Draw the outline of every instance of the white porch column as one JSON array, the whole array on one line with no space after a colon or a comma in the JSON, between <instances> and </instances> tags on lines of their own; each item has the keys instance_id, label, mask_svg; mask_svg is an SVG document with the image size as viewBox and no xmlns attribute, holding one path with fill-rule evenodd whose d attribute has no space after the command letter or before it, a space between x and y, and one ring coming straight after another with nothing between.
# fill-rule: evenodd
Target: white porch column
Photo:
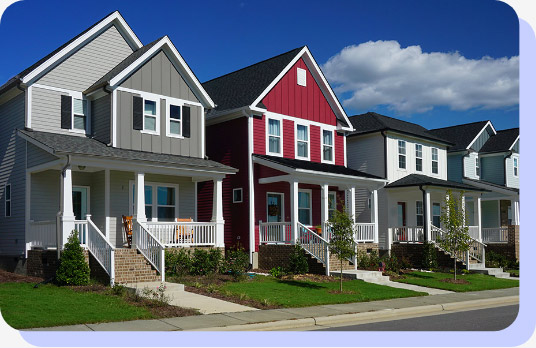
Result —
<instances>
[{"instance_id":1,"label":"white porch column","mask_svg":"<svg viewBox=\"0 0 536 348\"><path fill-rule=\"evenodd\" d=\"M324 227L329 217L328 201L329 193L329 188L328 184L324 184L322 185L321 186L321 224L323 232L324 232Z\"/></svg>"},{"instance_id":2,"label":"white porch column","mask_svg":"<svg viewBox=\"0 0 536 348\"><path fill-rule=\"evenodd\" d=\"M481 194L478 194L475 198L475 211L476 219L475 219L478 225L478 236L480 243L482 240L482 223L481 204Z\"/></svg>"},{"instance_id":3,"label":"white porch column","mask_svg":"<svg viewBox=\"0 0 536 348\"><path fill-rule=\"evenodd\" d=\"M352 221L355 223L356 218L355 213L355 186L351 186L353 187L348 188L346 194L347 201L346 203L347 205L346 210L347 208L347 213L352 217Z\"/></svg>"},{"instance_id":4,"label":"white porch column","mask_svg":"<svg viewBox=\"0 0 536 348\"><path fill-rule=\"evenodd\" d=\"M425 189L425 201L427 202L423 202L426 218L425 225L426 223L426 240L429 241L431 240L431 230L432 224L431 203L431 196L430 191Z\"/></svg>"},{"instance_id":5,"label":"white porch column","mask_svg":"<svg viewBox=\"0 0 536 348\"><path fill-rule=\"evenodd\" d=\"M109 240L110 236L110 187L110 171L109 169L105 169L105 178L104 187L105 193L104 191L105 203L104 207L105 213L105 235L108 240Z\"/></svg>"},{"instance_id":6,"label":"white porch column","mask_svg":"<svg viewBox=\"0 0 536 348\"><path fill-rule=\"evenodd\" d=\"M375 243L379 243L379 231L378 204L378 195L377 190L373 190L372 192L371 199L371 210L372 208L371 220L374 224L374 238L373 242Z\"/></svg>"},{"instance_id":7,"label":"white porch column","mask_svg":"<svg viewBox=\"0 0 536 348\"><path fill-rule=\"evenodd\" d=\"M299 236L297 227L298 217L298 182L294 181L289 182L290 186L290 202L291 218L292 244L296 244Z\"/></svg>"},{"instance_id":8,"label":"white porch column","mask_svg":"<svg viewBox=\"0 0 536 348\"><path fill-rule=\"evenodd\" d=\"M62 237L62 249L71 233L75 229L74 222L75 218L73 210L72 191L72 171L69 165L64 171L61 176L61 215Z\"/></svg>"},{"instance_id":9,"label":"white porch column","mask_svg":"<svg viewBox=\"0 0 536 348\"><path fill-rule=\"evenodd\" d=\"M145 213L145 190L144 177L144 173L137 172L135 175L135 198L136 196L135 203L135 217L138 222L143 223L147 221Z\"/></svg>"},{"instance_id":10,"label":"white porch column","mask_svg":"<svg viewBox=\"0 0 536 348\"><path fill-rule=\"evenodd\" d=\"M461 195L461 200L462 210L464 213L466 212L466 198L464 194ZM465 214L463 216L463 226L466 226L466 214Z\"/></svg>"},{"instance_id":11,"label":"white porch column","mask_svg":"<svg viewBox=\"0 0 536 348\"><path fill-rule=\"evenodd\" d=\"M521 224L519 222L519 199L517 198L515 198L510 200L511 204L512 224L513 225L517 225Z\"/></svg>"},{"instance_id":12,"label":"white porch column","mask_svg":"<svg viewBox=\"0 0 536 348\"><path fill-rule=\"evenodd\" d=\"M224 247L224 223L223 212L222 189L222 179L213 180L214 187L213 190L213 212L211 221L216 223L216 236L215 247Z\"/></svg>"}]
</instances>

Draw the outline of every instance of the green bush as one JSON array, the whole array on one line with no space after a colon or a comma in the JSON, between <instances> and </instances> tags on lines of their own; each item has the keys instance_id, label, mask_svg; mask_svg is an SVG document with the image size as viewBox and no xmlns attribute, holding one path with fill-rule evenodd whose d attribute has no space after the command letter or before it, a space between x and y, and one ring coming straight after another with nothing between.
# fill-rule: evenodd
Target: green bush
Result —
<instances>
[{"instance_id":1,"label":"green bush","mask_svg":"<svg viewBox=\"0 0 536 348\"><path fill-rule=\"evenodd\" d=\"M374 250L367 254L367 253L363 251L359 251L357 256L358 260L357 262L358 264L358 268L360 269L373 270L377 270L379 267L379 262L381 261L379 257L377 252Z\"/></svg>"},{"instance_id":2,"label":"green bush","mask_svg":"<svg viewBox=\"0 0 536 348\"><path fill-rule=\"evenodd\" d=\"M181 276L189 274L191 270L191 266L190 251L183 248L175 250L165 250L165 259L166 273L170 275L174 275Z\"/></svg>"},{"instance_id":3,"label":"green bush","mask_svg":"<svg viewBox=\"0 0 536 348\"><path fill-rule=\"evenodd\" d=\"M383 258L383 260L382 260L385 264L385 270L388 271L393 272L397 274L400 273L401 267L400 263L396 256L393 254L391 255Z\"/></svg>"},{"instance_id":4,"label":"green bush","mask_svg":"<svg viewBox=\"0 0 536 348\"><path fill-rule=\"evenodd\" d=\"M278 267L273 267L270 271L270 275L278 279L280 279L286 274L281 266L276 266Z\"/></svg>"},{"instance_id":5,"label":"green bush","mask_svg":"<svg viewBox=\"0 0 536 348\"><path fill-rule=\"evenodd\" d=\"M248 270L249 266L249 253L245 252L243 248L237 246L233 248L226 250L225 257L222 267L220 271L223 273L228 273L232 275L236 279Z\"/></svg>"},{"instance_id":6,"label":"green bush","mask_svg":"<svg viewBox=\"0 0 536 348\"><path fill-rule=\"evenodd\" d=\"M296 244L293 249L289 257L288 267L286 269L287 273L298 274L306 274L309 270L307 259L305 255L302 247L298 244Z\"/></svg>"},{"instance_id":7,"label":"green bush","mask_svg":"<svg viewBox=\"0 0 536 348\"><path fill-rule=\"evenodd\" d=\"M212 249L208 251L201 249L195 249L191 258L191 264L190 273L194 275L207 275L216 273L220 269L221 259L221 252L217 249Z\"/></svg>"},{"instance_id":8,"label":"green bush","mask_svg":"<svg viewBox=\"0 0 536 348\"><path fill-rule=\"evenodd\" d=\"M89 266L86 262L80 242L78 238L78 231L73 230L61 254L59 267L56 272L56 280L61 285L87 285L89 282L90 271Z\"/></svg>"},{"instance_id":9,"label":"green bush","mask_svg":"<svg viewBox=\"0 0 536 348\"><path fill-rule=\"evenodd\" d=\"M519 268L519 263L507 259L507 257L501 254L491 251L487 251L485 255L486 262L486 266L488 267L492 267L499 268L499 267L506 268Z\"/></svg>"},{"instance_id":10,"label":"green bush","mask_svg":"<svg viewBox=\"0 0 536 348\"><path fill-rule=\"evenodd\" d=\"M434 244L427 241L426 240L423 244L423 254L422 265L423 269L427 269L428 270L433 269L438 267L437 258L437 254L436 249Z\"/></svg>"}]
</instances>

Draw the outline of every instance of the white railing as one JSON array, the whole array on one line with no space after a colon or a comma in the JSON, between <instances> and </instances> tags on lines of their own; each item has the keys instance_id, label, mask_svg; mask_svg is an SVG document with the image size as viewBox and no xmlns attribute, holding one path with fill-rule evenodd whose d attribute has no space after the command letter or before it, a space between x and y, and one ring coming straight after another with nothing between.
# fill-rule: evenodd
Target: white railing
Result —
<instances>
[{"instance_id":1,"label":"white railing","mask_svg":"<svg viewBox=\"0 0 536 348\"><path fill-rule=\"evenodd\" d=\"M421 226L402 226L400 227L393 227L389 229L391 232L391 241L394 242L411 243L424 242L424 228Z\"/></svg>"},{"instance_id":2,"label":"white railing","mask_svg":"<svg viewBox=\"0 0 536 348\"><path fill-rule=\"evenodd\" d=\"M326 274L329 275L329 242L302 224L297 221L298 237L298 243L302 246L304 250L323 263L326 269Z\"/></svg>"},{"instance_id":3,"label":"white railing","mask_svg":"<svg viewBox=\"0 0 536 348\"><path fill-rule=\"evenodd\" d=\"M468 228L468 232L471 238L476 239L474 240L478 240L480 239L479 234L479 227L477 226L467 226Z\"/></svg>"},{"instance_id":4,"label":"white railing","mask_svg":"<svg viewBox=\"0 0 536 348\"><path fill-rule=\"evenodd\" d=\"M74 229L78 232L78 236L81 245L87 245L88 235L87 237L88 231L88 224L87 220L75 220L74 223L75 227Z\"/></svg>"},{"instance_id":5,"label":"white railing","mask_svg":"<svg viewBox=\"0 0 536 348\"><path fill-rule=\"evenodd\" d=\"M161 244L167 247L182 246L212 246L216 245L216 223L208 222L146 222L147 229L157 240Z\"/></svg>"},{"instance_id":6,"label":"white railing","mask_svg":"<svg viewBox=\"0 0 536 348\"><path fill-rule=\"evenodd\" d=\"M373 223L357 223L354 225L355 235L355 241L359 243L360 242L373 242L375 238L375 224Z\"/></svg>"},{"instance_id":7,"label":"white railing","mask_svg":"<svg viewBox=\"0 0 536 348\"><path fill-rule=\"evenodd\" d=\"M292 230L290 222L263 222L259 221L259 244L287 244L291 243L292 239Z\"/></svg>"},{"instance_id":8,"label":"white railing","mask_svg":"<svg viewBox=\"0 0 536 348\"><path fill-rule=\"evenodd\" d=\"M507 243L508 241L508 227L498 227L496 228L482 228L482 241L485 243Z\"/></svg>"},{"instance_id":9,"label":"white railing","mask_svg":"<svg viewBox=\"0 0 536 348\"><path fill-rule=\"evenodd\" d=\"M49 221L38 221L29 223L29 229L27 237L27 244L30 248L35 247L48 248L57 246L57 241L56 220L51 220Z\"/></svg>"},{"instance_id":10,"label":"white railing","mask_svg":"<svg viewBox=\"0 0 536 348\"><path fill-rule=\"evenodd\" d=\"M467 268L470 268L470 263L471 259L472 259L485 264L485 244L471 237L469 249L467 252L456 252L456 259L460 260L466 264ZM440 240L447 232L434 225L431 225L431 241L435 243L441 250L444 250L440 247L439 242Z\"/></svg>"},{"instance_id":11,"label":"white railing","mask_svg":"<svg viewBox=\"0 0 536 348\"><path fill-rule=\"evenodd\" d=\"M164 246L150 231L137 221L134 221L133 228L133 243L136 247L161 275L163 283L165 280L165 265Z\"/></svg>"},{"instance_id":12,"label":"white railing","mask_svg":"<svg viewBox=\"0 0 536 348\"><path fill-rule=\"evenodd\" d=\"M88 214L86 228L87 226L87 246L89 251L95 258L99 264L100 264L110 277L110 282L113 286L115 278L115 249L98 228L91 220L90 216Z\"/></svg>"}]
</instances>

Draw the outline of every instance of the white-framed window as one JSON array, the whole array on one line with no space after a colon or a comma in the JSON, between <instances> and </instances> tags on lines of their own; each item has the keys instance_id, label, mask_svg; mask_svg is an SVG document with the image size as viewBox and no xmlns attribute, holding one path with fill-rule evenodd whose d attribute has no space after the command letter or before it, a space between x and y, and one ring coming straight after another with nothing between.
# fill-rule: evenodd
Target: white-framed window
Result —
<instances>
[{"instance_id":1,"label":"white-framed window","mask_svg":"<svg viewBox=\"0 0 536 348\"><path fill-rule=\"evenodd\" d=\"M175 218L178 217L178 185L174 184L146 182L144 187L145 203L145 214L148 221L175 221ZM131 180L131 195L132 199L131 210L131 215L135 213L136 189L134 182Z\"/></svg>"},{"instance_id":2,"label":"white-framed window","mask_svg":"<svg viewBox=\"0 0 536 348\"><path fill-rule=\"evenodd\" d=\"M11 217L11 200L12 202L11 195L12 195L11 188L11 184L5 184L4 190L5 210L5 217Z\"/></svg>"},{"instance_id":3,"label":"white-framed window","mask_svg":"<svg viewBox=\"0 0 536 348\"><path fill-rule=\"evenodd\" d=\"M432 224L437 227L440 227L441 217L441 207L440 203L433 203L432 206Z\"/></svg>"},{"instance_id":4,"label":"white-framed window","mask_svg":"<svg viewBox=\"0 0 536 348\"><path fill-rule=\"evenodd\" d=\"M437 148L433 148L431 149L432 159L432 173L434 174L438 174L438 150Z\"/></svg>"},{"instance_id":5,"label":"white-framed window","mask_svg":"<svg viewBox=\"0 0 536 348\"><path fill-rule=\"evenodd\" d=\"M296 158L303 159L309 159L309 127L305 125L296 124Z\"/></svg>"},{"instance_id":6,"label":"white-framed window","mask_svg":"<svg viewBox=\"0 0 536 348\"><path fill-rule=\"evenodd\" d=\"M479 157L476 157L475 160L475 167L476 175L478 176L482 175L480 173L480 162Z\"/></svg>"},{"instance_id":7,"label":"white-framed window","mask_svg":"<svg viewBox=\"0 0 536 348\"><path fill-rule=\"evenodd\" d=\"M273 155L282 155L282 136L281 138L282 132L281 125L282 121L278 119L271 118L267 118L268 125L267 130L268 136L267 153Z\"/></svg>"},{"instance_id":8,"label":"white-framed window","mask_svg":"<svg viewBox=\"0 0 536 348\"><path fill-rule=\"evenodd\" d=\"M243 201L243 189L241 188L236 188L234 189L233 190L233 203L242 203Z\"/></svg>"},{"instance_id":9,"label":"white-framed window","mask_svg":"<svg viewBox=\"0 0 536 348\"><path fill-rule=\"evenodd\" d=\"M159 103L157 99L152 99L144 98L143 103L143 131L148 133L155 134L159 134Z\"/></svg>"},{"instance_id":10,"label":"white-framed window","mask_svg":"<svg viewBox=\"0 0 536 348\"><path fill-rule=\"evenodd\" d=\"M165 134L169 137L173 137L182 138L182 125L183 127L182 110L183 105L184 104L168 100L166 102L167 107L166 114L166 118L167 126L166 124L167 134Z\"/></svg>"},{"instance_id":11,"label":"white-framed window","mask_svg":"<svg viewBox=\"0 0 536 348\"><path fill-rule=\"evenodd\" d=\"M331 219L337 209L337 197L336 192L332 191L328 192L328 219Z\"/></svg>"},{"instance_id":12,"label":"white-framed window","mask_svg":"<svg viewBox=\"0 0 536 348\"><path fill-rule=\"evenodd\" d=\"M421 201L416 201L416 226L424 226L424 216L423 211L424 213L423 206L423 202Z\"/></svg>"},{"instance_id":13,"label":"white-framed window","mask_svg":"<svg viewBox=\"0 0 536 348\"><path fill-rule=\"evenodd\" d=\"M88 129L88 101L84 99L72 98L72 127L74 131L78 131L86 133Z\"/></svg>"},{"instance_id":14,"label":"white-framed window","mask_svg":"<svg viewBox=\"0 0 536 348\"><path fill-rule=\"evenodd\" d=\"M298 221L307 227L312 225L311 203L312 204L312 190L298 190Z\"/></svg>"},{"instance_id":15,"label":"white-framed window","mask_svg":"<svg viewBox=\"0 0 536 348\"><path fill-rule=\"evenodd\" d=\"M402 169L406 169L406 141L400 140L398 140L398 168Z\"/></svg>"},{"instance_id":16,"label":"white-framed window","mask_svg":"<svg viewBox=\"0 0 536 348\"><path fill-rule=\"evenodd\" d=\"M324 130L326 129L322 130L322 161L332 163L334 162L334 132L330 130Z\"/></svg>"},{"instance_id":17,"label":"white-framed window","mask_svg":"<svg viewBox=\"0 0 536 348\"><path fill-rule=\"evenodd\" d=\"M519 176L519 159L515 157L513 157L513 167L514 175L515 177Z\"/></svg>"},{"instance_id":18,"label":"white-framed window","mask_svg":"<svg viewBox=\"0 0 536 348\"><path fill-rule=\"evenodd\" d=\"M306 70L299 68L297 68L297 84L305 87L307 83L306 79L307 73L306 75Z\"/></svg>"},{"instance_id":19,"label":"white-framed window","mask_svg":"<svg viewBox=\"0 0 536 348\"><path fill-rule=\"evenodd\" d=\"M416 171L422 172L423 170L423 165L422 158L423 154L422 149L422 145L420 144L415 144L416 167Z\"/></svg>"}]
</instances>

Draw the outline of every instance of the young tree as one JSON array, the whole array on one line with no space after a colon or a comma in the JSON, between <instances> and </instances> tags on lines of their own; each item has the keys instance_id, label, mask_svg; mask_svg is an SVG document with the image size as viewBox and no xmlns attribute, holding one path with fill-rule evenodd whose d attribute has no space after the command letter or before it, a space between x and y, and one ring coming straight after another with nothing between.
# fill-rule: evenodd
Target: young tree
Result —
<instances>
[{"instance_id":1,"label":"young tree","mask_svg":"<svg viewBox=\"0 0 536 348\"><path fill-rule=\"evenodd\" d=\"M344 259L352 257L356 255L354 237L354 222L352 218L343 207L342 211L336 210L328 222L332 231L329 247L330 252L336 255L340 261L340 290L342 293L342 283L343 261Z\"/></svg>"},{"instance_id":2,"label":"young tree","mask_svg":"<svg viewBox=\"0 0 536 348\"><path fill-rule=\"evenodd\" d=\"M464 193L462 191L458 197L448 190L445 197L444 204L441 215L441 221L447 233L441 236L439 243L442 248L454 256L454 278L456 281L456 265L457 261L456 256L469 250L471 241L471 237L469 235L467 226L465 226L466 216L465 208L462 203L462 197Z\"/></svg>"}]
</instances>

